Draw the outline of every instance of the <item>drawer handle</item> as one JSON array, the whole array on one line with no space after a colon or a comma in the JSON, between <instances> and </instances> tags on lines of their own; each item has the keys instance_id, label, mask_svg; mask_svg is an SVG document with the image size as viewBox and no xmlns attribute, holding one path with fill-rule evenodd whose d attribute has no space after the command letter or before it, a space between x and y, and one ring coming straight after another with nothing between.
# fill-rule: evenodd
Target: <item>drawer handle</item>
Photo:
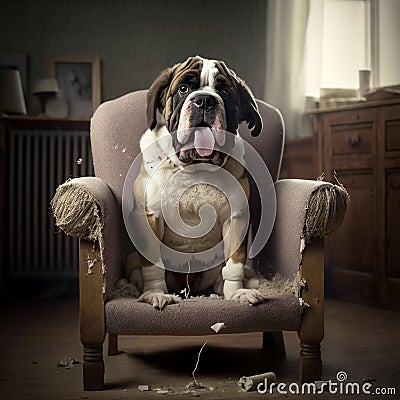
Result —
<instances>
[{"instance_id":1,"label":"drawer handle","mask_svg":"<svg viewBox=\"0 0 400 400\"><path fill-rule=\"evenodd\" d=\"M357 134L353 135L346 136L345 141L352 147L353 147L357 146L360 142L360 136Z\"/></svg>"}]
</instances>

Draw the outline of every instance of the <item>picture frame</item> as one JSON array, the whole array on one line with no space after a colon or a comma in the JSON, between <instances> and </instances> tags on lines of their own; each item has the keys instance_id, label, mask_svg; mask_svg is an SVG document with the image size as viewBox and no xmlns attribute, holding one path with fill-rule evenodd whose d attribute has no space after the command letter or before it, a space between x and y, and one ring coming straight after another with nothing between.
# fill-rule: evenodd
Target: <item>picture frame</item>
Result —
<instances>
[{"instance_id":1,"label":"picture frame","mask_svg":"<svg viewBox=\"0 0 400 400\"><path fill-rule=\"evenodd\" d=\"M50 61L50 75L57 80L59 88L58 97L62 99L67 103L68 111L68 117L91 117L96 109L100 105L101 99L100 66L100 59L95 57L67 55L54 57Z\"/></svg>"}]
</instances>

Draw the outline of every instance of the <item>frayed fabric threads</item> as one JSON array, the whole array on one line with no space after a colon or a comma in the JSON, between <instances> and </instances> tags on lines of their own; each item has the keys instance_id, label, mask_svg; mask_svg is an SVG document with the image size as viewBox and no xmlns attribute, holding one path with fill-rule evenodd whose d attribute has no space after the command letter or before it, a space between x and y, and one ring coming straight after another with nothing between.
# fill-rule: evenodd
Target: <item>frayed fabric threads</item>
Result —
<instances>
[{"instance_id":1,"label":"frayed fabric threads","mask_svg":"<svg viewBox=\"0 0 400 400\"><path fill-rule=\"evenodd\" d=\"M101 236L102 224L100 211L94 197L83 187L69 183L72 181L68 181L58 187L55 195L51 202L53 213L56 220L56 225L67 234L92 241L96 240Z\"/></svg>"},{"instance_id":2,"label":"frayed fabric threads","mask_svg":"<svg viewBox=\"0 0 400 400\"><path fill-rule=\"evenodd\" d=\"M104 211L100 203L87 186L87 180L90 178L77 178L68 180L57 188L55 195L51 201L51 205L57 228L58 227L68 235L93 242L93 253L98 241L100 256L100 260L88 257L88 275L92 275L92 269L96 261L101 261L103 277L105 275L106 267L104 256ZM105 293L105 281L103 284L103 293ZM93 181L99 178L90 177Z\"/></svg>"},{"instance_id":3,"label":"frayed fabric threads","mask_svg":"<svg viewBox=\"0 0 400 400\"><path fill-rule=\"evenodd\" d=\"M304 229L304 239L307 243L313 236L322 237L334 232L341 224L348 208L350 203L350 198L349 194L343 186L333 185L329 184L320 186L312 193L307 206Z\"/></svg>"}]
</instances>

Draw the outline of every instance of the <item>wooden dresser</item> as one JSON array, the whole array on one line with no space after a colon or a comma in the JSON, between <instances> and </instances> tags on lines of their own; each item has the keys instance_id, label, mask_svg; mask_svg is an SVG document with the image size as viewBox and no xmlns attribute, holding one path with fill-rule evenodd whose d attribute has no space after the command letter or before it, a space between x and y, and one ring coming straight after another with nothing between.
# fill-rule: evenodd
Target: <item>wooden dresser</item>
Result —
<instances>
[{"instance_id":1,"label":"wooden dresser","mask_svg":"<svg viewBox=\"0 0 400 400\"><path fill-rule=\"evenodd\" d=\"M333 182L337 179L347 188L351 197L351 205L341 229L326 240L326 280L327 292L334 297L400 310L400 99L375 102L367 102L331 109L310 111L314 134L313 139L317 157L315 163L318 173L324 173L326 180Z\"/></svg>"}]
</instances>

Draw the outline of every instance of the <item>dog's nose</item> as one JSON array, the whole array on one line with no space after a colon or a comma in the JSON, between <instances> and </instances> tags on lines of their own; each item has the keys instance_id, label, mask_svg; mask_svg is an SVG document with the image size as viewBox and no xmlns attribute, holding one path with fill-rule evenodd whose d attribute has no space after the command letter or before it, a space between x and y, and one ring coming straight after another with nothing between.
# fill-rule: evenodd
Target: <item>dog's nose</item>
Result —
<instances>
[{"instance_id":1,"label":"dog's nose","mask_svg":"<svg viewBox=\"0 0 400 400\"><path fill-rule=\"evenodd\" d=\"M216 105L217 103L217 99L213 96L203 94L201 95L196 96L193 102L198 108L202 110L209 111L213 109Z\"/></svg>"}]
</instances>

